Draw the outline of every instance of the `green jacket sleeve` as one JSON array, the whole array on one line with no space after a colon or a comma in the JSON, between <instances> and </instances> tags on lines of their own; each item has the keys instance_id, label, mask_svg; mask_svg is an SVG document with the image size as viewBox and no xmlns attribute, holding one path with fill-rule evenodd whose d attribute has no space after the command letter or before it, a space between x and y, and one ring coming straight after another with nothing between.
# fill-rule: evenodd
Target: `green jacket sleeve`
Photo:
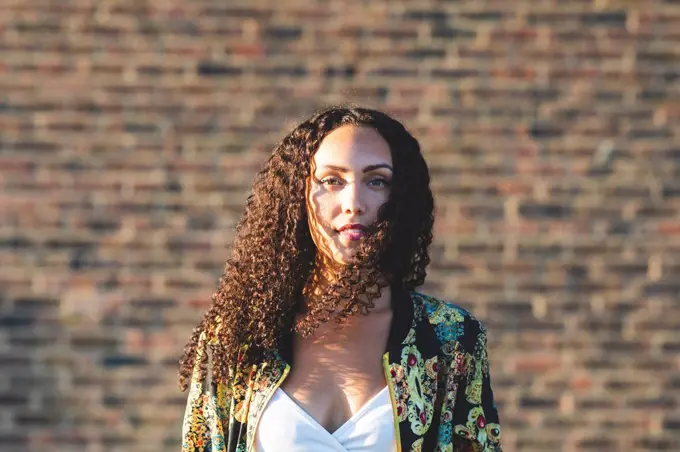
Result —
<instances>
[{"instance_id":1,"label":"green jacket sleeve","mask_svg":"<svg viewBox=\"0 0 680 452\"><path fill-rule=\"evenodd\" d=\"M224 440L223 427L218 410L218 400L216 386L213 382L210 374L212 367L210 357L209 347L205 347L205 333L200 337L197 349L197 356L191 380L187 402L182 427L182 452L211 452L224 451ZM200 379L199 365L203 352L208 354L207 374L205 379Z\"/></svg>"},{"instance_id":2,"label":"green jacket sleeve","mask_svg":"<svg viewBox=\"0 0 680 452\"><path fill-rule=\"evenodd\" d=\"M501 435L499 415L495 404L490 375L490 367L487 352L487 344L486 331L481 322L473 319L475 325L471 329L472 337L468 338L472 353L467 356L467 372L458 390L454 419L454 450L470 451L501 452Z\"/></svg>"}]
</instances>

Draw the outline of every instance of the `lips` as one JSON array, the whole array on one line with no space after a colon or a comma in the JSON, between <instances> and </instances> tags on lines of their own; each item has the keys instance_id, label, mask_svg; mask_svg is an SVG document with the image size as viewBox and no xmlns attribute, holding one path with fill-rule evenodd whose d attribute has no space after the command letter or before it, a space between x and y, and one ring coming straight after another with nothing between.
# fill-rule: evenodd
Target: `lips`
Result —
<instances>
[{"instance_id":1,"label":"lips","mask_svg":"<svg viewBox=\"0 0 680 452\"><path fill-rule=\"evenodd\" d=\"M365 236L366 232L366 228L360 224L346 224L338 230L340 235L344 238L351 241L358 240Z\"/></svg>"},{"instance_id":2,"label":"lips","mask_svg":"<svg viewBox=\"0 0 680 452\"><path fill-rule=\"evenodd\" d=\"M354 230L365 231L365 226L355 223L350 223L352 224L347 224L338 229L339 233L340 232L348 230Z\"/></svg>"}]
</instances>

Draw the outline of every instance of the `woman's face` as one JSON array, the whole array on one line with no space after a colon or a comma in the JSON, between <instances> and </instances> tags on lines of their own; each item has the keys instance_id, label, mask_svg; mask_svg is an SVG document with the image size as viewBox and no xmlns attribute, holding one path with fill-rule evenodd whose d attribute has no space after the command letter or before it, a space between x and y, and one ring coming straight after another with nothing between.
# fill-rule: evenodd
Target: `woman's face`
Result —
<instances>
[{"instance_id":1,"label":"woman's face","mask_svg":"<svg viewBox=\"0 0 680 452\"><path fill-rule=\"evenodd\" d=\"M328 134L312 157L312 176L308 183L307 205L311 235L323 261L335 264L347 264L357 248L358 243L364 235L362 228L370 225L378 220L378 210L388 200L393 173L391 152L388 144L377 131L369 127L343 126Z\"/></svg>"}]
</instances>

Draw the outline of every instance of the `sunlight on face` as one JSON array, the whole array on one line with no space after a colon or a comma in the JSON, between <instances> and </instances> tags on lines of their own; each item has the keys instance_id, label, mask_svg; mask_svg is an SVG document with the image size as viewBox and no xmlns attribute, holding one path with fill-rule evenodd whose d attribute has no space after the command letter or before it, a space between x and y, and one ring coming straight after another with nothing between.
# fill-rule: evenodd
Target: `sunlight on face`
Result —
<instances>
[{"instance_id":1,"label":"sunlight on face","mask_svg":"<svg viewBox=\"0 0 680 452\"><path fill-rule=\"evenodd\" d=\"M377 221L379 208L388 200L393 173L391 152L388 144L376 130L367 127L342 126L329 134L322 142L312 159L312 176L308 183L307 204L311 234L322 259L341 264L348 263L364 234L361 229Z\"/></svg>"}]
</instances>

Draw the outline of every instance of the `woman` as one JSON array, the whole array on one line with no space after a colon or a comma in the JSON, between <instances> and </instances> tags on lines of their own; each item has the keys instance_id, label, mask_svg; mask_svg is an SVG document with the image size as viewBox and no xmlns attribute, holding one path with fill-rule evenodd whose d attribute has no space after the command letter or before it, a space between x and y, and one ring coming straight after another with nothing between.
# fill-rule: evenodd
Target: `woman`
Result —
<instances>
[{"instance_id":1,"label":"woman","mask_svg":"<svg viewBox=\"0 0 680 452\"><path fill-rule=\"evenodd\" d=\"M183 427L183 451L402 451L501 450L499 421L490 383L485 330L481 323L463 309L414 290L425 281L434 217L428 170L418 143L399 122L378 111L360 108L330 108L301 123L278 144L262 171L258 173L237 230L234 247L210 309L194 331L181 362L180 387L190 389Z\"/></svg>"}]
</instances>

